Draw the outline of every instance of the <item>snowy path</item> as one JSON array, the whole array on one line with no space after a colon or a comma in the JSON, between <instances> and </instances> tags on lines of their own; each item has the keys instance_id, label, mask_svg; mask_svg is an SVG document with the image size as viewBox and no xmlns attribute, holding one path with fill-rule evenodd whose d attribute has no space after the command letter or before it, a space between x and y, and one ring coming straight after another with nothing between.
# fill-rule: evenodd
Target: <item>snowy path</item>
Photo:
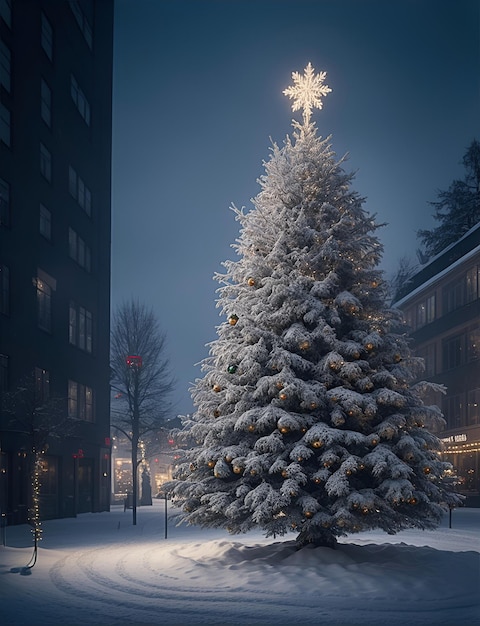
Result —
<instances>
[{"instance_id":1,"label":"snowy path","mask_svg":"<svg viewBox=\"0 0 480 626\"><path fill-rule=\"evenodd\" d=\"M266 540L258 533L233 538L220 531L171 527L167 541L163 537L163 503L156 502L154 506L139 509L139 525L131 527L130 513L115 507L111 513L84 515L72 520L53 520L44 524L44 536L38 562L30 576L21 576L9 570L28 561L31 549L10 546L29 544L26 527L7 529L7 548L0 548L0 624L70 625L81 624L225 624L290 624L297 623L339 625L368 624L372 626L390 624L431 625L480 624L479 599L480 584L479 535L480 510L470 509L455 511L455 529L443 527L432 533L408 531L392 537L379 533L362 534L348 539L335 550L314 548L296 551L290 537L285 541Z\"/></svg>"}]
</instances>

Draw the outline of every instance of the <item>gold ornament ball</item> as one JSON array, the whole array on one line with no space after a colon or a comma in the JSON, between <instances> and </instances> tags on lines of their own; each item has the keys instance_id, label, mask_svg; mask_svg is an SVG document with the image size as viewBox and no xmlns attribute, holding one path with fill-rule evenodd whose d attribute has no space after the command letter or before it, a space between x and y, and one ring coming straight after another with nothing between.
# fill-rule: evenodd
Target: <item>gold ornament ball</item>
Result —
<instances>
[{"instance_id":1,"label":"gold ornament ball","mask_svg":"<svg viewBox=\"0 0 480 626\"><path fill-rule=\"evenodd\" d=\"M238 466L234 466L233 468L233 472L236 474L239 474L243 472L242 467Z\"/></svg>"},{"instance_id":2,"label":"gold ornament ball","mask_svg":"<svg viewBox=\"0 0 480 626\"><path fill-rule=\"evenodd\" d=\"M279 426L278 428L281 434L288 434L286 433L290 432L290 428L287 426Z\"/></svg>"},{"instance_id":3,"label":"gold ornament ball","mask_svg":"<svg viewBox=\"0 0 480 626\"><path fill-rule=\"evenodd\" d=\"M313 517L314 513L311 511L305 511L305 513L304 514L307 519L311 519Z\"/></svg>"},{"instance_id":4,"label":"gold ornament ball","mask_svg":"<svg viewBox=\"0 0 480 626\"><path fill-rule=\"evenodd\" d=\"M225 461L228 463L231 463L233 459L234 458L230 455L226 455L225 457Z\"/></svg>"},{"instance_id":5,"label":"gold ornament ball","mask_svg":"<svg viewBox=\"0 0 480 626\"><path fill-rule=\"evenodd\" d=\"M282 470L281 474L283 478L287 478L288 476L288 474L287 470L283 469L285 470Z\"/></svg>"},{"instance_id":6,"label":"gold ornament ball","mask_svg":"<svg viewBox=\"0 0 480 626\"><path fill-rule=\"evenodd\" d=\"M375 438L371 440L371 444L374 446L376 446L378 443L378 439Z\"/></svg>"},{"instance_id":7,"label":"gold ornament ball","mask_svg":"<svg viewBox=\"0 0 480 626\"><path fill-rule=\"evenodd\" d=\"M429 467L424 467L423 471L426 475L430 474L431 470L431 468Z\"/></svg>"},{"instance_id":8,"label":"gold ornament ball","mask_svg":"<svg viewBox=\"0 0 480 626\"><path fill-rule=\"evenodd\" d=\"M374 346L372 343L367 343L365 346L366 350L370 351L373 350Z\"/></svg>"},{"instance_id":9,"label":"gold ornament ball","mask_svg":"<svg viewBox=\"0 0 480 626\"><path fill-rule=\"evenodd\" d=\"M312 447L317 449L322 447L323 446L323 442L320 440L316 440L311 443Z\"/></svg>"},{"instance_id":10,"label":"gold ornament ball","mask_svg":"<svg viewBox=\"0 0 480 626\"><path fill-rule=\"evenodd\" d=\"M320 484L322 482L321 478L317 477L314 478L314 483L316 484Z\"/></svg>"},{"instance_id":11,"label":"gold ornament ball","mask_svg":"<svg viewBox=\"0 0 480 626\"><path fill-rule=\"evenodd\" d=\"M417 500L415 497L411 497L408 501L410 505L416 505L418 501Z\"/></svg>"},{"instance_id":12,"label":"gold ornament ball","mask_svg":"<svg viewBox=\"0 0 480 626\"><path fill-rule=\"evenodd\" d=\"M254 278L253 277L249 277L247 281L247 284L251 287L255 286L256 283Z\"/></svg>"},{"instance_id":13,"label":"gold ornament ball","mask_svg":"<svg viewBox=\"0 0 480 626\"><path fill-rule=\"evenodd\" d=\"M297 461L301 463L302 462L304 461L304 458L300 456L297 458Z\"/></svg>"},{"instance_id":14,"label":"gold ornament ball","mask_svg":"<svg viewBox=\"0 0 480 626\"><path fill-rule=\"evenodd\" d=\"M284 385L283 382L278 381L276 384L276 386L279 390L283 389Z\"/></svg>"},{"instance_id":15,"label":"gold ornament ball","mask_svg":"<svg viewBox=\"0 0 480 626\"><path fill-rule=\"evenodd\" d=\"M307 341L303 341L299 344L299 348L303 351L305 351L309 349L310 347L310 343Z\"/></svg>"},{"instance_id":16,"label":"gold ornament ball","mask_svg":"<svg viewBox=\"0 0 480 626\"><path fill-rule=\"evenodd\" d=\"M221 386L217 384L214 384L213 387L213 391L217 393L221 391Z\"/></svg>"},{"instance_id":17,"label":"gold ornament ball","mask_svg":"<svg viewBox=\"0 0 480 626\"><path fill-rule=\"evenodd\" d=\"M287 395L286 393L281 393L280 392L279 397L282 401L286 400L288 396Z\"/></svg>"},{"instance_id":18,"label":"gold ornament ball","mask_svg":"<svg viewBox=\"0 0 480 626\"><path fill-rule=\"evenodd\" d=\"M213 468L215 465L216 464L214 460L209 460L207 464L209 468Z\"/></svg>"},{"instance_id":19,"label":"gold ornament ball","mask_svg":"<svg viewBox=\"0 0 480 626\"><path fill-rule=\"evenodd\" d=\"M236 314L234 314L230 316L228 320L230 325L234 326L237 323L239 318L238 317Z\"/></svg>"},{"instance_id":20,"label":"gold ornament ball","mask_svg":"<svg viewBox=\"0 0 480 626\"><path fill-rule=\"evenodd\" d=\"M348 469L347 469L345 473L346 473L347 476L350 476L352 474L352 470Z\"/></svg>"},{"instance_id":21,"label":"gold ornament ball","mask_svg":"<svg viewBox=\"0 0 480 626\"><path fill-rule=\"evenodd\" d=\"M248 431L250 432L254 432L255 430L255 426L254 424L250 424L248 427Z\"/></svg>"}]
</instances>

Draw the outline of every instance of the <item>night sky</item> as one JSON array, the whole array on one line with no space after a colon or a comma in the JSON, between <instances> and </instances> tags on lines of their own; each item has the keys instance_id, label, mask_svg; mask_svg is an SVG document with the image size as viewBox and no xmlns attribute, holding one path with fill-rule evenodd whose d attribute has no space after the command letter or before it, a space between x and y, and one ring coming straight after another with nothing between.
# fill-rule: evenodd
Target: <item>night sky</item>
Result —
<instances>
[{"instance_id":1,"label":"night sky","mask_svg":"<svg viewBox=\"0 0 480 626\"><path fill-rule=\"evenodd\" d=\"M480 140L480 2L471 0L115 0L112 208L112 307L133 296L153 308L167 337L170 362L177 381L172 416L193 411L188 387L202 373L196 364L209 354L205 344L214 339L221 320L215 306L217 282L211 279L227 258L236 258L231 246L240 231L230 206L251 208L251 200L260 190L257 180L263 172L262 162L269 158L271 141L281 144L291 129L292 117L301 118L281 91L292 84L291 71L302 72L310 60L316 71L327 71L326 84L333 89L313 116L322 137L332 135L332 145L338 157L350 154L344 169L356 172L353 188L366 198L365 208L388 224L377 233L385 248L382 267L390 277L405 254L416 260L417 229L434 227L431 204L439 189L447 189L453 180L463 176L462 156L474 137Z\"/></svg>"}]
</instances>

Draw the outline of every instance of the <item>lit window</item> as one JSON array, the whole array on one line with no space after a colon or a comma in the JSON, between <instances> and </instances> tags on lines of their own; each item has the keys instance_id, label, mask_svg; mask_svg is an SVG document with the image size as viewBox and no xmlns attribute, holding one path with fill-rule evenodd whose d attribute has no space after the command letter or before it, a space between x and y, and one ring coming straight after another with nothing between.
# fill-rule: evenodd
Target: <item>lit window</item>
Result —
<instances>
[{"instance_id":1,"label":"lit window","mask_svg":"<svg viewBox=\"0 0 480 626\"><path fill-rule=\"evenodd\" d=\"M0 85L4 87L7 92L10 92L11 88L11 54L9 49L2 39L0 39Z\"/></svg>"},{"instance_id":2,"label":"lit window","mask_svg":"<svg viewBox=\"0 0 480 626\"><path fill-rule=\"evenodd\" d=\"M52 99L51 90L45 81L42 78L41 83L41 117L48 127L51 127L51 115Z\"/></svg>"},{"instance_id":3,"label":"lit window","mask_svg":"<svg viewBox=\"0 0 480 626\"><path fill-rule=\"evenodd\" d=\"M0 140L6 145L10 148L11 142L11 115L9 110L2 104L0 104Z\"/></svg>"},{"instance_id":4,"label":"lit window","mask_svg":"<svg viewBox=\"0 0 480 626\"><path fill-rule=\"evenodd\" d=\"M46 238L46 239L51 240L51 212L42 204L40 204L40 211L39 228L40 234Z\"/></svg>"},{"instance_id":5,"label":"lit window","mask_svg":"<svg viewBox=\"0 0 480 626\"><path fill-rule=\"evenodd\" d=\"M51 62L53 58L53 30L51 24L43 12L41 18L41 45L45 53Z\"/></svg>"},{"instance_id":6,"label":"lit window","mask_svg":"<svg viewBox=\"0 0 480 626\"><path fill-rule=\"evenodd\" d=\"M4 180L0 177L0 226L4 226L8 227L10 224L10 185Z\"/></svg>"},{"instance_id":7,"label":"lit window","mask_svg":"<svg viewBox=\"0 0 480 626\"><path fill-rule=\"evenodd\" d=\"M52 159L51 154L44 144L40 142L40 171L43 177L49 182L51 182L52 176Z\"/></svg>"}]
</instances>

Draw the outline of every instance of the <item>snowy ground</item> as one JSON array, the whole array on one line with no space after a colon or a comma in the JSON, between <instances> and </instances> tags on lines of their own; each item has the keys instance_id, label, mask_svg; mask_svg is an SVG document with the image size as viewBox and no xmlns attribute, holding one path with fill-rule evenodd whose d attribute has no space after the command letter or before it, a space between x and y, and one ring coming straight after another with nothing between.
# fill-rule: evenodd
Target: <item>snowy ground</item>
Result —
<instances>
[{"instance_id":1,"label":"snowy ground","mask_svg":"<svg viewBox=\"0 0 480 626\"><path fill-rule=\"evenodd\" d=\"M226 532L168 525L168 539L164 539L164 501L155 501L153 506L138 509L138 525L132 527L131 512L115 505L110 513L84 514L72 519L46 521L38 560L30 576L21 575L18 570L28 562L32 553L30 529L26 526L6 527L6 546L0 546L0 622L1 626L27 624L39 625L131 624L188 625L282 625L301 624L392 626L401 624L411 626L480 624L480 509L457 509L453 513L451 530L446 516L442 527L435 531L407 531L391 537L380 532L363 533L343 539L337 549L311 548L295 551L293 535L281 540L267 540L259 533L231 537Z\"/></svg>"}]
</instances>

